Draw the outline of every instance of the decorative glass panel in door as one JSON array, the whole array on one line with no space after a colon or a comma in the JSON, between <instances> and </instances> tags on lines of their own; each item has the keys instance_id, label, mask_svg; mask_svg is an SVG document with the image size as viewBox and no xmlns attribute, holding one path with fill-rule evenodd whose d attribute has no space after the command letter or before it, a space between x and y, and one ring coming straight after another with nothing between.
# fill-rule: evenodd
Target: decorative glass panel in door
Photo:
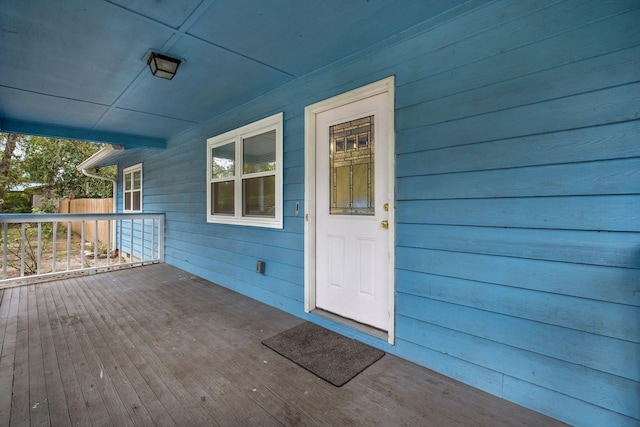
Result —
<instances>
[{"instance_id":1,"label":"decorative glass panel in door","mask_svg":"<svg viewBox=\"0 0 640 427\"><path fill-rule=\"evenodd\" d=\"M330 158L329 162L330 198L330 204L329 211L331 215L375 215L375 195L374 190L375 174L374 125L374 116L366 117L334 125L329 127Z\"/></svg>"}]
</instances>

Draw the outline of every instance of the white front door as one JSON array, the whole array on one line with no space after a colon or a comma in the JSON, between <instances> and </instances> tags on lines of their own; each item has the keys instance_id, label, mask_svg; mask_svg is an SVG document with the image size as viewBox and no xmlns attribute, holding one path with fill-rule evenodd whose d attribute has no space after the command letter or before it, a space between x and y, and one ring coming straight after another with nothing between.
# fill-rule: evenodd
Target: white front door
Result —
<instances>
[{"instance_id":1,"label":"white front door","mask_svg":"<svg viewBox=\"0 0 640 427\"><path fill-rule=\"evenodd\" d=\"M392 182L389 178L393 168L392 131L393 118L389 92L382 92L315 113L315 189L315 231L314 258L315 276L309 279L315 282L315 307L388 332L393 310L390 301L392 290L392 242L390 236L392 229Z\"/></svg>"}]
</instances>

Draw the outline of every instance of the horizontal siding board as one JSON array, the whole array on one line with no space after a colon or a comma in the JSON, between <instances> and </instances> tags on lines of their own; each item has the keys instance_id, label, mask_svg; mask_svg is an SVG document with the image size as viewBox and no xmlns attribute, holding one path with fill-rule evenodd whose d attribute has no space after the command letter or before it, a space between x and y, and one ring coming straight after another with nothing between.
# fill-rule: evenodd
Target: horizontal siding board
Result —
<instances>
[{"instance_id":1,"label":"horizontal siding board","mask_svg":"<svg viewBox=\"0 0 640 427\"><path fill-rule=\"evenodd\" d=\"M511 377L505 376L503 384L504 396L513 402L558 419L563 419L563 421L572 425L587 427L601 427L605 426L628 427L638 427L639 420L616 412L605 411L600 407L571 397L564 394Z\"/></svg>"},{"instance_id":2,"label":"horizontal siding board","mask_svg":"<svg viewBox=\"0 0 640 427\"><path fill-rule=\"evenodd\" d=\"M156 189L160 190L166 187L172 190L177 187L181 187L183 190L187 189L193 192L204 191L206 188L206 164L198 165L189 165L187 171L184 165L176 166L175 165L162 167L155 169L143 161L143 178L144 180L143 191L152 189ZM200 185L193 185L197 182Z\"/></svg>"},{"instance_id":3,"label":"horizontal siding board","mask_svg":"<svg viewBox=\"0 0 640 427\"><path fill-rule=\"evenodd\" d=\"M562 343L561 337L565 334L571 335L571 331L566 328L552 328L542 327L540 322L532 321L492 312L416 296L399 292L397 296L397 310L398 314L410 316L439 325L507 344L533 350L537 345L537 341L553 338ZM595 333L599 332L602 336L624 340L635 343L640 343L640 335L638 331L640 323L640 308L629 306L616 306L611 303L609 308L603 312L596 309L592 311L581 311L575 310L574 314L581 318L574 322L590 325L581 331ZM544 322L551 325L555 318L569 317L562 313L556 313ZM531 334L546 330L553 331L554 335L541 335L535 337ZM503 296L496 304L506 303ZM526 337L521 335L523 330L529 332ZM528 347L523 347L527 341L531 343ZM517 325L525 329L515 329ZM632 346L637 352L638 346ZM624 323L636 323L630 325Z\"/></svg>"},{"instance_id":4,"label":"horizontal siding board","mask_svg":"<svg viewBox=\"0 0 640 427\"><path fill-rule=\"evenodd\" d=\"M501 109L591 90L616 85L607 83L606 73L611 73L613 83L618 78L625 80L629 74L637 64L633 53L640 37L640 31L634 24L639 19L637 11L614 16L608 19L590 17L601 20L593 25L573 28L555 37L548 37L533 43L524 43L511 50L502 49L484 57L479 57L477 52L460 43L455 47L465 54L472 55L477 61L460 66L456 63L448 63L442 57L445 53L438 51L430 53L428 58L420 58L426 73L413 80L411 75L401 75L403 83L398 88L398 109L433 101L466 97L463 102L471 105L461 105L460 113L447 109L456 119L467 110L488 101L481 98L482 94L502 103ZM620 2L620 12L631 11L639 6ZM511 95L522 93L521 103ZM588 6L603 7L601 3L591 2ZM614 33L609 30L613 25L621 30ZM540 90L539 96L534 93L536 85ZM589 73L588 79L584 79L584 73ZM608 33L607 38L603 38L602 33ZM579 16L574 12L568 12L574 16Z\"/></svg>"},{"instance_id":5,"label":"horizontal siding board","mask_svg":"<svg viewBox=\"0 0 640 427\"><path fill-rule=\"evenodd\" d=\"M147 150L139 153L140 160L143 164L143 173L146 164L151 171L157 171L157 167L166 168L182 168L184 172L189 172L193 170L188 167L198 164L206 164L206 158L203 159L204 156L194 156L194 151L199 151L201 155L206 153L206 141L193 140L184 142L178 147L169 145L163 150ZM172 152L172 162L167 162L165 156L167 152Z\"/></svg>"},{"instance_id":6,"label":"horizontal siding board","mask_svg":"<svg viewBox=\"0 0 640 427\"><path fill-rule=\"evenodd\" d=\"M292 150L284 152L283 157L283 163L285 170L289 168L294 168L304 166L305 153L303 147L294 146L294 144L289 144L292 146ZM304 140L303 135L295 137L300 140Z\"/></svg>"},{"instance_id":7,"label":"horizontal siding board","mask_svg":"<svg viewBox=\"0 0 640 427\"><path fill-rule=\"evenodd\" d=\"M396 229L396 242L398 246L492 255L498 255L521 258L628 268L640 269L640 257L637 252L640 247L640 233L557 230L539 230L493 227L442 226L436 225L403 224ZM422 236L421 240L415 237Z\"/></svg>"},{"instance_id":8,"label":"horizontal siding board","mask_svg":"<svg viewBox=\"0 0 640 427\"><path fill-rule=\"evenodd\" d=\"M200 254L185 252L178 248L174 252L179 258L183 263L200 268L208 268L215 272L215 274L228 279L234 279L238 281L245 281L248 285L247 278L247 273L251 273L250 277L251 279L250 284L252 287L263 288L275 294L286 297L292 300L302 301L303 295L303 288L298 284L280 278L267 272L263 276L255 272L255 260L252 266L248 263L243 263L241 259L235 262L230 261L228 257L224 259L215 258ZM226 281L216 282L219 283L226 283ZM191 271L190 266L186 271ZM275 263L272 267L276 267Z\"/></svg>"},{"instance_id":9,"label":"horizontal siding board","mask_svg":"<svg viewBox=\"0 0 640 427\"><path fill-rule=\"evenodd\" d=\"M398 178L396 182L398 198L435 199L454 199L475 198L564 196L591 195L640 194L640 158L545 166L447 174Z\"/></svg>"},{"instance_id":10,"label":"horizontal siding board","mask_svg":"<svg viewBox=\"0 0 640 427\"><path fill-rule=\"evenodd\" d=\"M397 223L456 225L545 229L551 229L640 232L640 199L636 196L604 196L545 197L480 199L442 200L399 200L396 205L396 219Z\"/></svg>"},{"instance_id":11,"label":"horizontal siding board","mask_svg":"<svg viewBox=\"0 0 640 427\"><path fill-rule=\"evenodd\" d=\"M637 142L640 138L640 120L622 123L565 131L555 133L514 138L469 145L457 146L398 155L396 167L398 177L484 170L570 163L636 157L640 157L640 146Z\"/></svg>"},{"instance_id":12,"label":"horizontal siding board","mask_svg":"<svg viewBox=\"0 0 640 427\"><path fill-rule=\"evenodd\" d=\"M637 308L640 304L640 270L554 262L455 252L397 247L396 252L397 269L483 282L562 295L574 296L599 301L625 301L628 306ZM640 328L640 324L625 325L624 329L630 332L629 328ZM630 334L629 339L634 340L634 335ZM640 337L635 335L636 342ZM634 321L632 316L628 321Z\"/></svg>"},{"instance_id":13,"label":"horizontal siding board","mask_svg":"<svg viewBox=\"0 0 640 427\"><path fill-rule=\"evenodd\" d=\"M601 32L589 32L584 29L599 26L607 30L620 22L597 22L638 8L636 4L622 1L606 4L576 0L554 4L549 7L541 3L532 5L524 2L516 3L520 16L513 15L512 20L508 8L503 7L496 15L501 17L503 9L507 9L507 16L497 25L491 27L492 20L488 18L487 30L479 32L470 37L455 39L446 44L446 48L433 48L413 60L409 59L408 67L399 74L403 81L419 81L422 85L416 89L429 96L414 94L417 98L409 100L411 104L445 96L435 86L448 87L452 80L460 80L460 91L482 86L507 78L515 73L522 75L529 71L573 61L593 55L609 52L611 48L608 43L602 43ZM473 68L478 64L485 70L490 69L492 73L483 72L479 75L467 76L466 71ZM482 62L488 58L492 59L504 55L504 63ZM575 57L566 58L566 51L575 52ZM504 76L504 67L511 67L510 73ZM634 20L622 16L627 25ZM446 74L450 81L437 79ZM416 52L424 52L425 48L415 47ZM540 56L540 53L549 50L549 56ZM565 62L553 62L559 56ZM462 30L459 34L467 35L470 31ZM428 80L434 80L434 86L428 84ZM429 46L428 40L423 40L424 45ZM399 108L407 105L401 101ZM523 51L529 51L528 55L523 55ZM555 19L549 19L550 13ZM537 5L541 10L534 10ZM514 51L515 55L507 56Z\"/></svg>"},{"instance_id":14,"label":"horizontal siding board","mask_svg":"<svg viewBox=\"0 0 640 427\"><path fill-rule=\"evenodd\" d=\"M190 166L187 172L184 165L180 167L170 167L162 168L154 172L154 176L148 175L145 171L145 166L143 162L143 173L144 183L143 192L146 194L150 190L156 189L160 190L165 187L178 187L181 185L183 190L187 189L191 191L204 191L206 188L206 164ZM201 185L192 185L197 182ZM146 169L153 170L147 167Z\"/></svg>"},{"instance_id":15,"label":"horizontal siding board","mask_svg":"<svg viewBox=\"0 0 640 427\"><path fill-rule=\"evenodd\" d=\"M212 224L205 223L201 224L195 224L191 221L185 221L185 216L179 215L175 220L171 218L171 229L182 232L197 234L249 243L265 247L271 250L273 245L279 247L286 249L302 251L303 235L280 230L255 227L242 227L230 225ZM242 229L242 234L237 231Z\"/></svg>"},{"instance_id":16,"label":"horizontal siding board","mask_svg":"<svg viewBox=\"0 0 640 427\"><path fill-rule=\"evenodd\" d=\"M166 261L172 265L210 281L220 284L224 282L224 287L263 302L291 313L300 315L303 311L300 302L275 293L271 290L254 286L247 282L242 281L235 278L222 275L215 271L207 267L203 267L190 264L179 258L175 258L168 256Z\"/></svg>"},{"instance_id":17,"label":"horizontal siding board","mask_svg":"<svg viewBox=\"0 0 640 427\"><path fill-rule=\"evenodd\" d=\"M395 353L402 357L429 368L440 373L497 396L504 397L502 386L504 374L469 362L437 350L432 349L422 343L418 344L398 337L396 340L396 346Z\"/></svg>"},{"instance_id":18,"label":"horizontal siding board","mask_svg":"<svg viewBox=\"0 0 640 427\"><path fill-rule=\"evenodd\" d=\"M206 201L206 193L203 191L192 191L186 190L175 194L170 201L166 201L166 196L154 192L155 188L146 185L143 189L144 204L145 208L164 203L177 205L181 204L190 205L203 205ZM180 186L176 186L177 189Z\"/></svg>"},{"instance_id":19,"label":"horizontal siding board","mask_svg":"<svg viewBox=\"0 0 640 427\"><path fill-rule=\"evenodd\" d=\"M209 248L205 251L194 251L193 247L180 242L176 242L166 247L167 252L178 252L182 253L184 257L192 262L197 259L204 266L208 266L213 269L220 269L222 264L233 266L237 269L238 274L255 274L256 261L262 258L254 257L238 253L233 253L217 248ZM273 261L268 261L265 274L269 277L282 281L302 286L303 280L303 275L302 268ZM255 276L252 281L258 280L262 281L267 280L262 277Z\"/></svg>"},{"instance_id":20,"label":"horizontal siding board","mask_svg":"<svg viewBox=\"0 0 640 427\"><path fill-rule=\"evenodd\" d=\"M624 340L594 334L574 328L582 321L573 319L572 314L580 318L591 314L580 313L575 309L568 309L564 306L555 309L556 302L554 296L536 292L472 281L399 270L396 277L398 292L423 298L491 312L511 317L508 332L502 332L501 336L511 335L509 339L515 342L520 339L520 331L528 329L532 321L540 323L536 325L537 333L526 340L520 340L522 348L555 358L612 374L635 381L640 381L640 344ZM547 339L547 337L562 337L557 339ZM521 301L528 301L525 306ZM403 313L408 316L412 313Z\"/></svg>"},{"instance_id":21,"label":"horizontal siding board","mask_svg":"<svg viewBox=\"0 0 640 427\"><path fill-rule=\"evenodd\" d=\"M165 202L159 201L154 203L154 202L147 201L144 188L143 191L143 210L145 213L154 212L161 212L183 214L196 211L202 211L201 219L203 219L202 224L205 224L206 214L202 201L185 203L175 202Z\"/></svg>"},{"instance_id":22,"label":"horizontal siding board","mask_svg":"<svg viewBox=\"0 0 640 427\"><path fill-rule=\"evenodd\" d=\"M635 398L640 392L640 383L545 356L508 345L502 345L487 339L402 316L397 319L398 327L407 332L402 335L402 339L429 346L445 353L472 363L530 383L545 387L587 402L616 411L631 417L640 418L639 409ZM406 301L399 297L399 303L402 304ZM494 325L481 325L488 328ZM527 334L532 332L527 329ZM519 334L524 335L522 330Z\"/></svg>"},{"instance_id":23,"label":"horizontal siding board","mask_svg":"<svg viewBox=\"0 0 640 427\"><path fill-rule=\"evenodd\" d=\"M290 200L298 200L304 197L304 183L295 183L291 184L285 182L283 190L283 197L285 201Z\"/></svg>"},{"instance_id":24,"label":"horizontal siding board","mask_svg":"<svg viewBox=\"0 0 640 427\"><path fill-rule=\"evenodd\" d=\"M640 119L640 114L635 107L640 103L640 84L636 83L628 85L595 91L515 108L432 125L423 126L424 117L418 113L406 114L401 110L396 111L396 125L399 130L397 137L397 152L405 153L455 145L462 141L466 144L581 128Z\"/></svg>"},{"instance_id":25,"label":"horizontal siding board","mask_svg":"<svg viewBox=\"0 0 640 427\"><path fill-rule=\"evenodd\" d=\"M258 257L265 261L271 261L296 267L302 267L303 263L303 256L301 251L279 247L268 241L261 244L246 242L225 238L220 238L214 235L213 236L181 231L174 229L168 230L171 234L171 238L180 241L188 242L190 246L197 247L201 247L204 252L214 249L223 250L230 253L240 254L251 257Z\"/></svg>"},{"instance_id":26,"label":"horizontal siding board","mask_svg":"<svg viewBox=\"0 0 640 427\"><path fill-rule=\"evenodd\" d=\"M535 1L526 0L515 3L506 3L492 2L468 14L462 14L450 20L444 25L432 25L425 31L403 40L401 45L388 47L381 59L374 55L367 55L361 60L367 69L384 68L398 69L397 64L405 64L409 65L399 70L398 75L404 79L412 81L423 77L433 77L429 73L436 66L441 66L435 70L440 71L445 67L454 67L463 66L478 59L498 53L492 33L513 35L500 41L510 43L504 49L514 49L528 43L532 33L521 23L540 11L551 10L557 2L553 0ZM514 33L518 31L519 26L523 38L513 37ZM461 50L470 56L465 57L456 54ZM434 62L437 58L442 63ZM445 52L437 57L440 52ZM525 37L527 30L529 35Z\"/></svg>"},{"instance_id":27,"label":"horizontal siding board","mask_svg":"<svg viewBox=\"0 0 640 427\"><path fill-rule=\"evenodd\" d=\"M636 47L576 63L571 63L562 67L497 83L417 104L403 109L403 114L419 114L422 125L434 124L513 108L559 98L580 94L586 92L614 87L637 82L640 68L640 47ZM458 78L448 80L452 92L459 89L459 85L467 81L465 77L455 76ZM413 94L422 93L423 88L406 85L407 90ZM488 68L479 64L477 69L466 70L474 74L482 74L482 70ZM500 58L499 64L519 64L523 61L510 62L509 58ZM640 40L640 28L636 37ZM568 56L567 52L563 47L562 51ZM397 96L402 100L402 92ZM626 45L630 43L625 36ZM640 14L634 18L640 20ZM554 46L558 43L554 40ZM443 90L443 86L438 87Z\"/></svg>"},{"instance_id":28,"label":"horizontal siding board","mask_svg":"<svg viewBox=\"0 0 640 427\"><path fill-rule=\"evenodd\" d=\"M289 167L285 168L283 172L283 176L284 182L291 183L300 183L304 184L305 171L303 166L299 166L297 167Z\"/></svg>"}]
</instances>

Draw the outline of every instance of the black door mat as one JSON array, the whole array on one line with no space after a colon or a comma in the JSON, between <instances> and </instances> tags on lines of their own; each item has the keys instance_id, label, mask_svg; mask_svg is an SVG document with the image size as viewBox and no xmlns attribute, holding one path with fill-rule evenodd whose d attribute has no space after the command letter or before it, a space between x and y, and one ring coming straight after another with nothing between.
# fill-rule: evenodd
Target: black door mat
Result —
<instances>
[{"instance_id":1,"label":"black door mat","mask_svg":"<svg viewBox=\"0 0 640 427\"><path fill-rule=\"evenodd\" d=\"M385 355L385 352L355 340L348 338L309 322L305 322L293 328L262 341L263 344L302 367L339 388Z\"/></svg>"}]
</instances>

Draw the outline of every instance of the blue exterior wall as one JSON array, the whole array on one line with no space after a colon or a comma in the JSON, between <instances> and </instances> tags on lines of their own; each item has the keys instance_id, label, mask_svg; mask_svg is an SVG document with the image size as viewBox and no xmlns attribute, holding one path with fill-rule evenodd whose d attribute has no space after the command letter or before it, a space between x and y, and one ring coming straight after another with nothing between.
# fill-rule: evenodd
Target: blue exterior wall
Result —
<instances>
[{"instance_id":1,"label":"blue exterior wall","mask_svg":"<svg viewBox=\"0 0 640 427\"><path fill-rule=\"evenodd\" d=\"M318 318L312 320L493 394L575 425L640 426L640 1L542 1L473 2L460 15L446 15L397 36L376 47L264 95L170 141L166 150L139 151L120 163L121 168L143 161L143 211L166 213L166 262L301 317L308 317L303 310L304 215L294 216L296 201L304 207L304 106L391 75L396 75L396 346ZM283 110L284 114L284 230L206 224L206 139ZM255 260L266 260L266 275L255 274Z\"/></svg>"}]
</instances>

